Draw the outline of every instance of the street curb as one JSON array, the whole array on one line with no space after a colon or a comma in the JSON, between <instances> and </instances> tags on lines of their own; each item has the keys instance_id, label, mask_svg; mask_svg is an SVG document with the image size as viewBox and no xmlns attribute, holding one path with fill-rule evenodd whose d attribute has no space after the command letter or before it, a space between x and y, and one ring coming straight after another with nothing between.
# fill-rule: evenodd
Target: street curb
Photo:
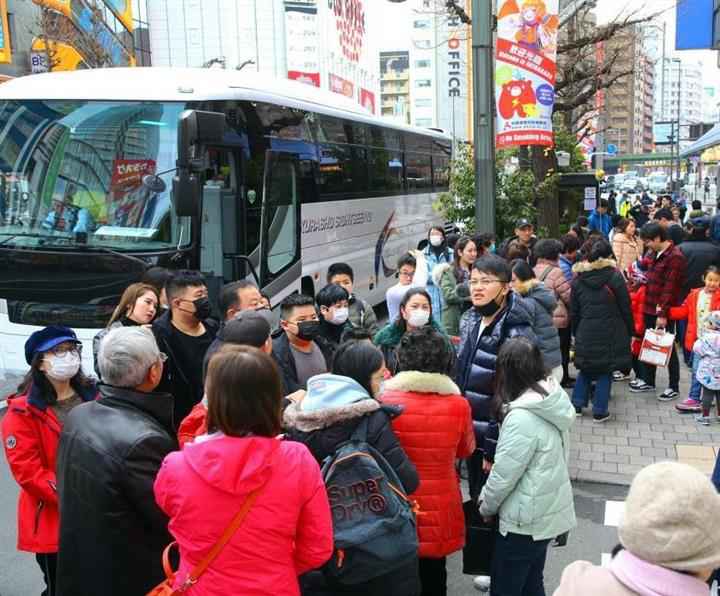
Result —
<instances>
[{"instance_id":1,"label":"street curb","mask_svg":"<svg viewBox=\"0 0 720 596\"><path fill-rule=\"evenodd\" d=\"M618 473L596 472L576 469L571 467L569 470L571 482L584 482L608 484L618 486L629 487L634 477L626 474Z\"/></svg>"}]
</instances>

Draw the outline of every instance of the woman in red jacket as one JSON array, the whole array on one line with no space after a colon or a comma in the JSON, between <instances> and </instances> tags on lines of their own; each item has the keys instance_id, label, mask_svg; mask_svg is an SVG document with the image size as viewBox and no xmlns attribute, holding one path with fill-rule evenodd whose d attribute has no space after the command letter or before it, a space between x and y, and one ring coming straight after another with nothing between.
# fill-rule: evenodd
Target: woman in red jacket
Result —
<instances>
[{"instance_id":1,"label":"woman in red jacket","mask_svg":"<svg viewBox=\"0 0 720 596\"><path fill-rule=\"evenodd\" d=\"M325 563L333 553L333 531L327 495L317 462L303 444L279 439L282 395L281 379L273 359L256 348L244 346L225 346L210 360L205 386L208 403L208 427L211 434L200 437L165 458L154 485L156 502L170 518L169 529L179 545L180 565L175 584L176 590L186 581L189 574L214 546L251 493L259 491L240 527L198 581L185 593L189 596L222 596L232 594L247 596L299 596L298 576Z\"/></svg>"},{"instance_id":2,"label":"woman in red jacket","mask_svg":"<svg viewBox=\"0 0 720 596\"><path fill-rule=\"evenodd\" d=\"M53 596L55 592L55 575L57 558L59 523L55 468L57 447L62 426L71 409L83 402L95 399L97 392L95 386L82 372L80 366L80 353L81 345L72 329L59 326L50 326L32 334L25 344L25 359L31 367L18 389L18 394L8 398L8 409L2 421L2 434L6 457L12 474L20 486L18 509L18 550L35 553L47 586L42 596Z\"/></svg>"},{"instance_id":3,"label":"woman in red jacket","mask_svg":"<svg viewBox=\"0 0 720 596\"><path fill-rule=\"evenodd\" d=\"M425 327L405 334L398 348L398 374L386 382L381 397L383 403L403 406L403 414L393 420L392 425L401 445L418 471L420 483L412 498L418 502L421 513L418 517L420 576L423 596L446 595L446 556L462 548L465 541L465 525L460 487L455 465L456 458L467 458L475 451L475 440L472 427L470 406L448 375L455 357L448 349L446 340L432 328Z\"/></svg>"}]
</instances>

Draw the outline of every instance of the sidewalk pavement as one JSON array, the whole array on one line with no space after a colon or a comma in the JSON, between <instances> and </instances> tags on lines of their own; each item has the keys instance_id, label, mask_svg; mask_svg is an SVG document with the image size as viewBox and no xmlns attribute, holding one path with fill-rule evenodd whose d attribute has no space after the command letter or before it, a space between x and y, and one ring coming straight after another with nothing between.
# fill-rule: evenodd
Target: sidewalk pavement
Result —
<instances>
[{"instance_id":1,"label":"sidewalk pavement","mask_svg":"<svg viewBox=\"0 0 720 596\"><path fill-rule=\"evenodd\" d=\"M675 404L687 398L691 372L681 361L680 397L670 402L659 402L654 394L629 392L628 382L613 382L609 409L614 418L602 424L593 422L591 408L585 409L582 418L577 418L571 432L570 459L570 472L572 480L629 485L634 475L645 466L659 461L674 460L690 464L709 475L713 472L717 450L720 446L720 423L703 426L695 422L695 414L679 414L675 409ZM667 387L667 370L660 369L657 375L658 394Z\"/></svg>"}]
</instances>

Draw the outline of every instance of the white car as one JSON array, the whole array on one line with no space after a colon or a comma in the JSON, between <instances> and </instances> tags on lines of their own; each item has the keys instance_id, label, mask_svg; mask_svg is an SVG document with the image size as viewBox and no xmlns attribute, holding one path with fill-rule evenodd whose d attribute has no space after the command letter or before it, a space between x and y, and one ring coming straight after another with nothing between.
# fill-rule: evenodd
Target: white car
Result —
<instances>
[{"instance_id":1,"label":"white car","mask_svg":"<svg viewBox=\"0 0 720 596\"><path fill-rule=\"evenodd\" d=\"M621 187L623 191L634 191L638 188L639 184L639 178L627 178L623 180Z\"/></svg>"},{"instance_id":2,"label":"white car","mask_svg":"<svg viewBox=\"0 0 720 596\"><path fill-rule=\"evenodd\" d=\"M667 191L668 181L667 175L663 174L652 174L648 180L648 187L651 192L656 193L663 193Z\"/></svg>"}]
</instances>

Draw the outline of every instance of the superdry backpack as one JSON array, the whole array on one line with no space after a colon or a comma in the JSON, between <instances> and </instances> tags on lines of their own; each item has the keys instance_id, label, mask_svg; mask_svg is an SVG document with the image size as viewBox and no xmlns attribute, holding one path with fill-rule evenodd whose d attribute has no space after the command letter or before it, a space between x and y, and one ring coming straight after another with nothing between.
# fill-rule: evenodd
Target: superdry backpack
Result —
<instances>
[{"instance_id":1,"label":"superdry backpack","mask_svg":"<svg viewBox=\"0 0 720 596\"><path fill-rule=\"evenodd\" d=\"M339 445L334 453L323 462L322 474L326 487L333 519L334 545L333 556L323 568L326 577L333 582L351 585L365 582L400 568L417 557L418 543L414 510L395 471L378 451L367 443L368 416L364 416L349 440Z\"/></svg>"}]
</instances>

